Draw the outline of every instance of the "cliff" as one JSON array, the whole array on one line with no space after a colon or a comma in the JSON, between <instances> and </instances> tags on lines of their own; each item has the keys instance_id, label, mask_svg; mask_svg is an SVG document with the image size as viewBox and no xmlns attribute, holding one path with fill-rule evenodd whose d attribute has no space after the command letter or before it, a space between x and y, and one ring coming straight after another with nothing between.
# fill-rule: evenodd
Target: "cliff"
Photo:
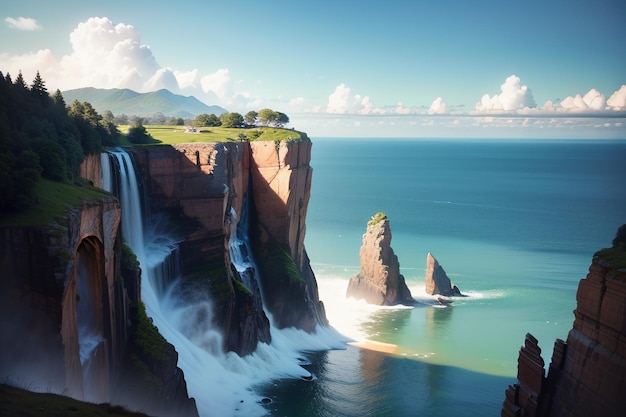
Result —
<instances>
[{"instance_id":1,"label":"cliff","mask_svg":"<svg viewBox=\"0 0 626 417\"><path fill-rule=\"evenodd\" d=\"M68 208L66 217L57 224L38 228L0 228L1 265L3 272L3 290L0 294L0 365L5 379L63 393L79 399L122 404L158 415L197 416L194 400L189 398L183 373L177 366L177 353L152 324L141 302L141 266L120 239L121 212L118 200L106 192L99 197ZM178 240L182 269L182 290L186 297L209 297L213 308L213 323L222 329L224 349L243 355L253 352L258 344L272 341L263 302L278 327L296 327L313 333L318 325L328 324L304 246L306 214L311 187L310 140L306 138L293 141L206 143L129 148L139 168L146 212L165 219L162 225ZM80 172L95 186L102 186L102 165L99 156L86 157ZM256 258L257 266L238 271L240 258ZM250 236L251 251L236 242L246 240Z\"/></svg>"},{"instance_id":2,"label":"cliff","mask_svg":"<svg viewBox=\"0 0 626 417\"><path fill-rule=\"evenodd\" d=\"M327 324L323 307L319 299L316 282L304 245L306 213L310 196L312 170L310 163L312 141L305 139L275 142L269 141L183 144L179 145L139 147L133 150L146 182L146 189L152 211L167 211L181 237L180 249L185 286L197 294L199 290L208 292L214 305L214 322L223 329L225 349L244 355L255 350L258 342L270 343L269 321L263 310L262 300L278 328L294 327L313 332L318 324ZM237 235L249 237L258 270L239 272L232 266L230 242Z\"/></svg>"},{"instance_id":3,"label":"cliff","mask_svg":"<svg viewBox=\"0 0 626 417\"><path fill-rule=\"evenodd\" d=\"M131 331L137 317L128 310L140 292L140 271L135 267L135 278L128 273L125 280L121 273L121 240L119 230L121 212L117 199L102 192L101 198L84 200L80 204L68 206L64 217L47 226L0 228L0 267L3 271L0 298L0 365L2 379L18 384L26 384L33 389L55 392L91 402L122 402L129 407L148 409L138 403L159 404L158 414L177 410L179 415L196 416L193 400L189 400L183 378L176 380L171 377L181 370L176 367L176 353L171 347L162 351L169 358L165 366L160 364L162 387L151 389L142 380L133 385L133 395L121 401L121 382L137 369L129 366L131 349L137 342ZM169 403L154 402L154 397L170 399Z\"/></svg>"},{"instance_id":4,"label":"cliff","mask_svg":"<svg viewBox=\"0 0 626 417\"><path fill-rule=\"evenodd\" d=\"M308 139L274 142L263 141L251 142L251 164L250 169L252 198L251 233L262 286L264 302L273 317L274 323L278 328L295 327L313 333L317 324L328 325L323 305L319 298L317 284L304 245L306 229L305 224L312 179L312 169L310 165L312 142Z\"/></svg>"},{"instance_id":5,"label":"cliff","mask_svg":"<svg viewBox=\"0 0 626 417\"><path fill-rule=\"evenodd\" d=\"M621 227L612 247L595 253L586 278L580 281L577 293L577 307L574 312L575 319L566 341L556 339L547 377L545 377L538 342L528 334L525 345L520 352L518 364L518 383L507 388L501 416L579 417L588 416L622 416L623 412L622 396L626 390L626 225Z\"/></svg>"},{"instance_id":6,"label":"cliff","mask_svg":"<svg viewBox=\"0 0 626 417\"><path fill-rule=\"evenodd\" d=\"M428 294L433 295L437 294L445 296L460 296L462 295L457 286L452 284L444 269L443 268L430 252L427 255L425 282L425 289Z\"/></svg>"},{"instance_id":7,"label":"cliff","mask_svg":"<svg viewBox=\"0 0 626 417\"><path fill-rule=\"evenodd\" d=\"M358 299L365 299L368 303L379 305L414 304L414 301L403 276L399 271L399 262L391 246L392 237L388 217L381 213L377 213L368 223L366 231L363 237L363 243L360 249L360 272L349 280L346 296Z\"/></svg>"},{"instance_id":8,"label":"cliff","mask_svg":"<svg viewBox=\"0 0 626 417\"><path fill-rule=\"evenodd\" d=\"M121 212L115 198L108 199L86 202L80 207L70 208L65 223L45 228L5 228L0 230L1 266L3 273L3 290L0 296L0 316L2 320L0 364L7 377L27 378L77 398L108 399L111 364L119 361L123 353L119 348L125 344L125 317L119 317L120 311L110 307L116 305L115 256ZM79 334L80 316L78 312L85 307L85 313L93 316L92 330L103 339L97 346L98 358L93 375L98 375L98 381L86 381L92 377L83 373L80 357ZM78 297L77 286L83 286L91 300Z\"/></svg>"}]
</instances>

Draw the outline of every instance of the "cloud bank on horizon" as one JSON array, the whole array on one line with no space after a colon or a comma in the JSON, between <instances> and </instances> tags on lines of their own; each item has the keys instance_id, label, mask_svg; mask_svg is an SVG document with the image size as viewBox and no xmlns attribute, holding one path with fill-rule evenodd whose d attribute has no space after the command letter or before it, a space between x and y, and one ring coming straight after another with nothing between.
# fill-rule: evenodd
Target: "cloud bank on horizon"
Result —
<instances>
[{"instance_id":1,"label":"cloud bank on horizon","mask_svg":"<svg viewBox=\"0 0 626 417\"><path fill-rule=\"evenodd\" d=\"M208 74L202 74L196 69L185 71L161 67L149 46L142 44L138 30L131 25L122 23L115 24L107 17L92 17L78 24L69 37L72 52L59 58L48 48L19 55L0 54L0 70L14 74L21 70L26 80L32 79L38 70L50 89L67 90L84 87L109 88L126 88L141 92L153 91L164 88L178 94L193 95L208 104L217 104L230 110L242 112L268 107L291 114L296 113L336 115L383 116L424 115L450 115L461 114L478 116L527 115L562 117L571 115L604 116L626 115L626 83L608 96L593 88L587 92L575 92L561 100L548 101L538 106L530 88L516 75L511 75L501 84L499 92L486 93L476 101L472 108L463 104L447 104L444 97L436 97L429 107L407 107L401 102L391 105L378 106L370 95L355 93L346 83L341 83L329 94L326 102L312 102L305 97L295 97L278 101L255 97L244 91L237 91L237 83L233 81L229 69L223 68ZM10 27L19 30L40 30L41 26L35 19L22 17L14 18L9 17L4 20Z\"/></svg>"}]
</instances>

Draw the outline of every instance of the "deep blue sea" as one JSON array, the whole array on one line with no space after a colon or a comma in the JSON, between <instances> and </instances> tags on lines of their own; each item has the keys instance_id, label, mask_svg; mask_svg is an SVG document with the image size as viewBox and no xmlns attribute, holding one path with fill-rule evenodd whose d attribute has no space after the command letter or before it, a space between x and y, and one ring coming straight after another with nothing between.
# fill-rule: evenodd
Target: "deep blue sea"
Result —
<instances>
[{"instance_id":1,"label":"deep blue sea","mask_svg":"<svg viewBox=\"0 0 626 417\"><path fill-rule=\"evenodd\" d=\"M565 339L572 326L578 280L585 277L594 252L610 245L620 224L626 223L626 140L461 140L321 138L313 140L313 183L307 218L306 246L331 325L349 338L398 345L394 355L352 347L306 354L307 367L314 376L313 380L280 379L257 390L273 401L265 407L272 416L498 416L506 387L516 381L518 351L528 331L539 339L545 361L549 363L555 338ZM393 237L391 243L414 298L419 302L415 308L383 308L344 298L348 279L359 271L359 250L368 219L380 210L389 216ZM431 252L461 291L469 296L442 308L423 290L427 252Z\"/></svg>"}]
</instances>

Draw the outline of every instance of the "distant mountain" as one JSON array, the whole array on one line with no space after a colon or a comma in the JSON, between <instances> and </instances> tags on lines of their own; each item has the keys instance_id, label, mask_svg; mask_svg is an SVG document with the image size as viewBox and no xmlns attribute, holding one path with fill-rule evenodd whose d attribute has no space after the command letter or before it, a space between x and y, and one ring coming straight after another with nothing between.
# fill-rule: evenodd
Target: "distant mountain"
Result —
<instances>
[{"instance_id":1,"label":"distant mountain","mask_svg":"<svg viewBox=\"0 0 626 417\"><path fill-rule=\"evenodd\" d=\"M228 111L223 108L215 105L210 106L191 96L184 96L173 93L165 89L147 93L140 93L127 89L100 89L89 87L61 92L65 101L69 106L75 99L81 102L89 102L100 114L109 109L115 116L125 114L129 116L151 116L158 112L170 117L194 118L200 114L211 114L220 115Z\"/></svg>"}]
</instances>

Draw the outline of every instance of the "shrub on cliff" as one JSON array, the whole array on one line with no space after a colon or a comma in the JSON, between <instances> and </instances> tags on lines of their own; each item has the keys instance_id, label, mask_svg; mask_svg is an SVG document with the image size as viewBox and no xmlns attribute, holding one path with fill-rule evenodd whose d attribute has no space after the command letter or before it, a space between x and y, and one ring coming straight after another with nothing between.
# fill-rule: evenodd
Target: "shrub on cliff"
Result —
<instances>
[{"instance_id":1,"label":"shrub on cliff","mask_svg":"<svg viewBox=\"0 0 626 417\"><path fill-rule=\"evenodd\" d=\"M387 215L382 212L377 212L376 214L372 216L370 220L368 222L368 227L377 225L379 223L383 221L388 219Z\"/></svg>"}]
</instances>

